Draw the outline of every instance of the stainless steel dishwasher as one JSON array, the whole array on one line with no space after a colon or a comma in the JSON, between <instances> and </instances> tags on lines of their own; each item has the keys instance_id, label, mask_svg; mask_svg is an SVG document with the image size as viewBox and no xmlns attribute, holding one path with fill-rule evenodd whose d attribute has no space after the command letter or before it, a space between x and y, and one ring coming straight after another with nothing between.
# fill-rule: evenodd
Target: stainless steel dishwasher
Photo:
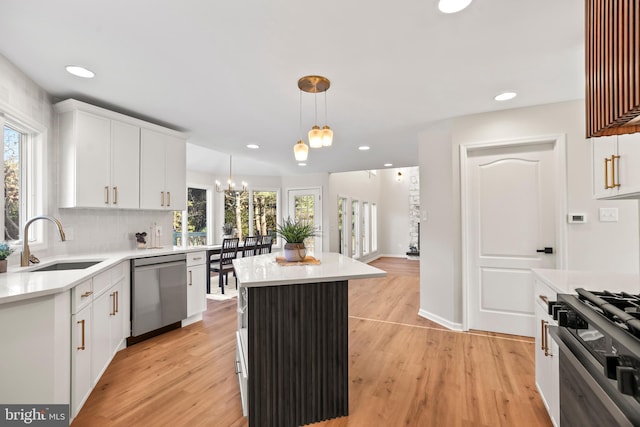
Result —
<instances>
[{"instance_id":1,"label":"stainless steel dishwasher","mask_svg":"<svg viewBox=\"0 0 640 427\"><path fill-rule=\"evenodd\" d=\"M186 254L169 255L132 259L131 304L131 337L126 341L129 345L172 329L180 327L180 322L187 317L187 288Z\"/></svg>"}]
</instances>

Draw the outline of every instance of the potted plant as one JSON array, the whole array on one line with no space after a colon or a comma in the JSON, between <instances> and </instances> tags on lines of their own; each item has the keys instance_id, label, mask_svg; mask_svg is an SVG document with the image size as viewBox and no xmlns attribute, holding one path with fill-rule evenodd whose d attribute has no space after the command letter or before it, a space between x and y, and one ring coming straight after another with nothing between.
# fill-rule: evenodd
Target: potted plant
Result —
<instances>
[{"instance_id":1,"label":"potted plant","mask_svg":"<svg viewBox=\"0 0 640 427\"><path fill-rule=\"evenodd\" d=\"M306 255L306 249L304 243L305 239L316 236L316 231L313 225L303 221L295 221L290 218L288 218L281 224L276 225L276 233L284 239L286 243L284 246L284 254L287 261L300 261L304 259Z\"/></svg>"},{"instance_id":2,"label":"potted plant","mask_svg":"<svg viewBox=\"0 0 640 427\"><path fill-rule=\"evenodd\" d=\"M234 228L232 223L226 223L222 226L223 234L223 238L229 238L233 237L233 230Z\"/></svg>"},{"instance_id":3,"label":"potted plant","mask_svg":"<svg viewBox=\"0 0 640 427\"><path fill-rule=\"evenodd\" d=\"M0 273L3 273L7 271L7 262L6 258L14 252L14 248L13 250L6 242L2 242L1 244L0 242Z\"/></svg>"}]
</instances>

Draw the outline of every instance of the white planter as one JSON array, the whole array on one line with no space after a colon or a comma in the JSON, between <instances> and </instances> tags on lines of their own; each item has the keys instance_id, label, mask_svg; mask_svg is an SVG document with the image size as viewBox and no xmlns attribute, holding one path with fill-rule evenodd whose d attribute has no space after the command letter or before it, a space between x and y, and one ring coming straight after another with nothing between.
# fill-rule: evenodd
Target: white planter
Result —
<instances>
[{"instance_id":1,"label":"white planter","mask_svg":"<svg viewBox=\"0 0 640 427\"><path fill-rule=\"evenodd\" d=\"M284 247L284 255L286 260L290 262L303 261L306 255L306 248L304 247L304 243L286 243Z\"/></svg>"}]
</instances>

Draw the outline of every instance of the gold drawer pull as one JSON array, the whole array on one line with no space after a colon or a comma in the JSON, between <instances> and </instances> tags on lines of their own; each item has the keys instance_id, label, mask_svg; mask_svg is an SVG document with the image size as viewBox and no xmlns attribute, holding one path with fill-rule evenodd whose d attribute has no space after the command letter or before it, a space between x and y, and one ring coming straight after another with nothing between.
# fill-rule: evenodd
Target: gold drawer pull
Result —
<instances>
[{"instance_id":1,"label":"gold drawer pull","mask_svg":"<svg viewBox=\"0 0 640 427\"><path fill-rule=\"evenodd\" d=\"M77 350L85 350L85 320L83 319L79 321L76 322L79 324L81 324L81 344L78 348L77 346Z\"/></svg>"},{"instance_id":2,"label":"gold drawer pull","mask_svg":"<svg viewBox=\"0 0 640 427\"><path fill-rule=\"evenodd\" d=\"M87 291L81 295L81 298L85 298L88 297L94 293L91 291Z\"/></svg>"}]
</instances>

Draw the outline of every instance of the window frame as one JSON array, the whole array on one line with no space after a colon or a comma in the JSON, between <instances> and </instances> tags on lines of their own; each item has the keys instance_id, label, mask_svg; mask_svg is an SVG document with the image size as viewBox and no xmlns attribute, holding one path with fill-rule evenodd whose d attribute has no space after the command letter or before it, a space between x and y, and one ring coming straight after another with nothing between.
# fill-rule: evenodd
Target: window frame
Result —
<instances>
[{"instance_id":1,"label":"window frame","mask_svg":"<svg viewBox=\"0 0 640 427\"><path fill-rule=\"evenodd\" d=\"M206 245L212 245L214 240L213 230L214 226L213 222L214 216L214 196L213 198L214 188L212 185L204 185L192 183L187 183L187 194L189 188L194 188L206 191L206 220L207 228ZM181 235L181 239L183 243L180 247L186 248L191 247L188 243L189 242L188 235L188 205L186 209L182 211ZM197 245L192 247L198 247Z\"/></svg>"},{"instance_id":2,"label":"window frame","mask_svg":"<svg viewBox=\"0 0 640 427\"><path fill-rule=\"evenodd\" d=\"M48 187L45 186L48 170L46 161L48 132L46 127L27 117L0 104L0 126L3 130L4 138L4 127L7 126L21 133L25 136L20 148L20 210L19 239L7 243L17 251L21 250L25 222L36 215L46 213ZM45 250L48 239L48 233L42 221L37 221L30 226L29 233L30 238L29 245L32 250ZM4 213L5 202L3 197L0 203ZM4 226L4 218L1 218L0 225Z\"/></svg>"}]
</instances>

